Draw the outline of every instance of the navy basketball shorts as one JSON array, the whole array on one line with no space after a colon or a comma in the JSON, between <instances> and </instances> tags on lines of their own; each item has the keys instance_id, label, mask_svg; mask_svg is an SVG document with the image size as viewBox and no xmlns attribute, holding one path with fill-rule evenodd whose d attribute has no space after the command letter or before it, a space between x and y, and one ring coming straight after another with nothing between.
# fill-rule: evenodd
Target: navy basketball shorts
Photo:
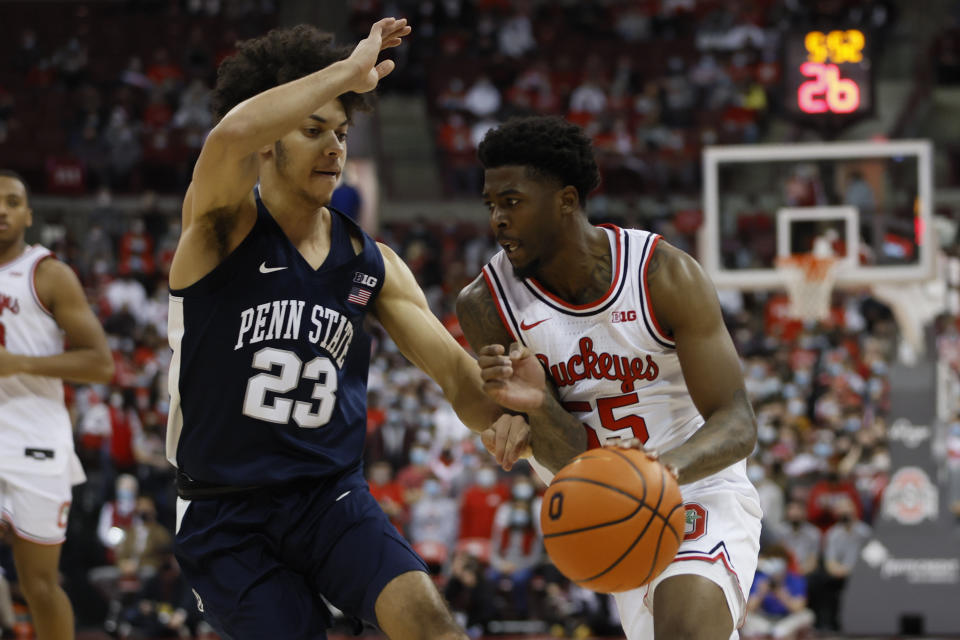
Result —
<instances>
[{"instance_id":1,"label":"navy basketball shorts","mask_svg":"<svg viewBox=\"0 0 960 640\"><path fill-rule=\"evenodd\" d=\"M346 614L376 625L375 604L379 593L394 577L410 571L428 571L424 563L392 525L370 493L359 469L319 489L320 481L279 488L262 489L236 496L188 501L178 498L175 554L196 597L199 610L218 633L231 640L324 640L331 616L320 595Z\"/></svg>"}]
</instances>

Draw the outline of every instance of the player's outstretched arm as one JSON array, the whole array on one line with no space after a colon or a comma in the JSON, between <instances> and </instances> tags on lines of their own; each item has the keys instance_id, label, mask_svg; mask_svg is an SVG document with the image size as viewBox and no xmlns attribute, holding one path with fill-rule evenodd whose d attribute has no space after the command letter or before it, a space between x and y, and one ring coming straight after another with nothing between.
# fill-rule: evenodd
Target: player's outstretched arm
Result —
<instances>
[{"instance_id":1,"label":"player's outstretched arm","mask_svg":"<svg viewBox=\"0 0 960 640\"><path fill-rule=\"evenodd\" d=\"M555 473L587 448L586 430L581 422L562 407L538 360L529 350L515 343L503 324L489 290L481 275L461 291L457 301L457 314L464 334L477 354L486 393L507 409L525 413L530 430L529 444L537 461ZM519 444L514 447L497 448L494 452L498 463L508 469L523 453ZM500 434L496 434L496 442L506 439Z\"/></svg>"},{"instance_id":2,"label":"player's outstretched arm","mask_svg":"<svg viewBox=\"0 0 960 640\"><path fill-rule=\"evenodd\" d=\"M683 444L672 450L660 453L661 462L676 470L680 484L690 483L717 472L748 456L754 449L757 431L756 420L746 393L740 362L731 338L723 322L716 291L709 279L692 257L660 240L655 250L647 270L647 278L653 310L660 324L673 335L684 378L693 401L706 423Z\"/></svg>"},{"instance_id":3,"label":"player's outstretched arm","mask_svg":"<svg viewBox=\"0 0 960 640\"><path fill-rule=\"evenodd\" d=\"M57 260L48 258L40 262L35 273L35 285L40 302L49 310L60 328L64 331L68 347L63 353L49 356L30 356L11 353L0 346L0 376L26 374L53 377L78 382L92 382L107 383L113 378L114 364L103 329L90 307L78 278L67 265Z\"/></svg>"},{"instance_id":4,"label":"player's outstretched arm","mask_svg":"<svg viewBox=\"0 0 960 640\"><path fill-rule=\"evenodd\" d=\"M480 372L475 360L462 348L433 314L421 289L407 266L391 248L378 243L385 262L384 285L376 299L374 313L399 348L403 355L440 385L446 398L464 423L475 432L483 432L502 415L503 410L483 393Z\"/></svg>"},{"instance_id":5,"label":"player's outstretched arm","mask_svg":"<svg viewBox=\"0 0 960 640\"><path fill-rule=\"evenodd\" d=\"M350 56L304 77L267 90L242 102L228 112L208 135L194 169L191 208L194 215L233 207L247 196L257 180L256 152L274 142L299 126L302 121L319 108L347 92L363 93L373 90L379 81L393 70L395 64L389 60L377 62L381 50L399 45L402 38L411 32L404 19L385 18L374 24L367 37L359 42Z\"/></svg>"},{"instance_id":6,"label":"player's outstretched arm","mask_svg":"<svg viewBox=\"0 0 960 640\"><path fill-rule=\"evenodd\" d=\"M397 46L410 31L405 19L384 18L373 25L368 36L359 42L349 57L303 77L267 90L238 104L226 114L207 136L193 171L192 180L184 199L182 215L182 233L171 269L171 284L175 289L188 286L213 269L231 252L248 233L257 217L250 194L258 178L259 165L257 154L303 124L316 109L349 92L365 93L374 89L379 81L393 70L395 64L389 60L377 62L380 51Z\"/></svg>"}]
</instances>

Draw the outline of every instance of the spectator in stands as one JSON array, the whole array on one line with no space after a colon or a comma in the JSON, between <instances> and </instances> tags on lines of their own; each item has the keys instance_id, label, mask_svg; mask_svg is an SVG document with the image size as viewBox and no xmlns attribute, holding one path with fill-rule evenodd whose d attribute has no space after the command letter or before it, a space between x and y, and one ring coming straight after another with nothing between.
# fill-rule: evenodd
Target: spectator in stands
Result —
<instances>
[{"instance_id":1,"label":"spectator in stands","mask_svg":"<svg viewBox=\"0 0 960 640\"><path fill-rule=\"evenodd\" d=\"M511 488L511 500L500 505L495 515L491 538L490 577L499 590L510 594L510 609L512 614L521 619L527 616L529 603L528 588L535 571L543 556L541 537L539 526L540 499L535 494L533 482L528 476L516 475Z\"/></svg>"},{"instance_id":2,"label":"spectator in stands","mask_svg":"<svg viewBox=\"0 0 960 640\"><path fill-rule=\"evenodd\" d=\"M871 528L858 518L858 509L855 502L851 499L840 498L833 507L838 521L828 529L824 537L823 558L826 577L822 584L817 587L818 594L816 614L818 628L836 631L842 629L839 616L842 594L848 579L857 563L860 551L871 535Z\"/></svg>"},{"instance_id":3,"label":"spectator in stands","mask_svg":"<svg viewBox=\"0 0 960 640\"><path fill-rule=\"evenodd\" d=\"M784 515L784 490L769 477L767 468L758 460L754 460L748 463L747 472L748 477L757 489L763 514L762 525L762 537L764 541L768 540L782 524Z\"/></svg>"},{"instance_id":4,"label":"spectator in stands","mask_svg":"<svg viewBox=\"0 0 960 640\"><path fill-rule=\"evenodd\" d=\"M822 535L820 530L806 520L806 510L802 502L794 500L786 506L786 519L781 525L777 537L779 544L783 545L790 553L798 573L803 576L808 576L816 570L819 561Z\"/></svg>"},{"instance_id":5,"label":"spectator in stands","mask_svg":"<svg viewBox=\"0 0 960 640\"><path fill-rule=\"evenodd\" d=\"M486 74L480 74L467 91L464 97L464 107L474 116L479 119L489 118L493 116L499 111L501 104L501 93Z\"/></svg>"},{"instance_id":6,"label":"spectator in stands","mask_svg":"<svg viewBox=\"0 0 960 640\"><path fill-rule=\"evenodd\" d=\"M510 58L521 58L536 47L536 42L533 33L529 12L521 8L514 11L513 15L502 22L498 34L499 52Z\"/></svg>"},{"instance_id":7,"label":"spectator in stands","mask_svg":"<svg viewBox=\"0 0 960 640\"><path fill-rule=\"evenodd\" d=\"M490 539L492 534L495 515L501 504L508 500L510 496L510 491L505 484L498 482L498 473L496 467L489 464L485 464L476 471L474 483L467 486L461 497L459 539L483 538Z\"/></svg>"},{"instance_id":8,"label":"spectator in stands","mask_svg":"<svg viewBox=\"0 0 960 640\"><path fill-rule=\"evenodd\" d=\"M113 499L103 504L100 512L97 533L99 541L107 551L107 558L111 563L114 559L114 550L123 539L128 529L132 526L137 497L139 492L139 484L135 476L128 474L122 474L116 479Z\"/></svg>"},{"instance_id":9,"label":"spectator in stands","mask_svg":"<svg viewBox=\"0 0 960 640\"><path fill-rule=\"evenodd\" d=\"M410 518L408 526L408 540L414 545L425 542L435 542L443 545L448 552L453 549L456 539L459 526L456 501L444 494L440 481L431 473L423 481L419 498L412 502L410 509Z\"/></svg>"},{"instance_id":10,"label":"spectator in stands","mask_svg":"<svg viewBox=\"0 0 960 640\"><path fill-rule=\"evenodd\" d=\"M757 568L748 599L746 619L741 631L744 640L752 638L796 639L801 631L811 628L814 622L814 613L807 606L807 588L806 579L792 568L790 554L784 546L774 545L761 549Z\"/></svg>"},{"instance_id":11,"label":"spectator in stands","mask_svg":"<svg viewBox=\"0 0 960 640\"><path fill-rule=\"evenodd\" d=\"M815 484L811 487L807 503L807 519L825 532L840 519L840 513L838 507L846 504L847 498L854 505L856 519L861 520L863 511L857 489L850 479L849 474L839 469L839 460L834 456L828 462L828 469ZM827 455L833 454L831 450Z\"/></svg>"},{"instance_id":12,"label":"spectator in stands","mask_svg":"<svg viewBox=\"0 0 960 640\"><path fill-rule=\"evenodd\" d=\"M493 586L486 576L482 562L467 550L463 549L456 552L453 556L450 568L450 577L444 589L444 596L449 603L458 623L464 627L472 639L482 635L486 624L493 619L496 612L493 607L494 599L494 591Z\"/></svg>"},{"instance_id":13,"label":"spectator in stands","mask_svg":"<svg viewBox=\"0 0 960 640\"><path fill-rule=\"evenodd\" d=\"M405 527L408 520L407 506L402 487L393 480L393 468L388 460L378 460L367 466L367 473L370 492L377 501L381 508L385 512L399 532L403 533Z\"/></svg>"},{"instance_id":14,"label":"spectator in stands","mask_svg":"<svg viewBox=\"0 0 960 640\"><path fill-rule=\"evenodd\" d=\"M122 614L119 629L121 637L150 638L192 638L194 630L200 620L200 614L197 609L195 596L183 576L173 553L168 551L164 553L155 575L146 580L139 592L134 596L135 601Z\"/></svg>"}]
</instances>

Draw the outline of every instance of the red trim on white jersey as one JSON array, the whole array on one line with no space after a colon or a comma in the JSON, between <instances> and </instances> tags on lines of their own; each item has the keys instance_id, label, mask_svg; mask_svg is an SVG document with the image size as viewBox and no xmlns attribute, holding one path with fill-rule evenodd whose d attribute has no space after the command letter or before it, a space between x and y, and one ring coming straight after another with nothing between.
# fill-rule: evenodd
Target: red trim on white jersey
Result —
<instances>
[{"instance_id":1,"label":"red trim on white jersey","mask_svg":"<svg viewBox=\"0 0 960 640\"><path fill-rule=\"evenodd\" d=\"M649 264L658 243L661 239L660 235L654 237L652 244L644 261L642 269L642 286L646 305L646 310L657 338L675 346L675 342L672 337L668 336L656 319L650 297L647 275Z\"/></svg>"},{"instance_id":2,"label":"red trim on white jersey","mask_svg":"<svg viewBox=\"0 0 960 640\"><path fill-rule=\"evenodd\" d=\"M53 253L48 253L36 261L32 267L29 280L31 292L34 300L40 308L43 311L52 318L54 318L53 314L41 300L36 287L36 272L39 264L48 259L53 257Z\"/></svg>"},{"instance_id":3,"label":"red trim on white jersey","mask_svg":"<svg viewBox=\"0 0 960 640\"><path fill-rule=\"evenodd\" d=\"M615 271L610 286L603 296L595 301L580 305L576 305L565 301L550 292L534 278L529 278L528 282L541 294L547 297L561 307L576 311L583 311L602 306L619 288L620 281L625 275L623 250L621 237L622 231L619 227L608 224L602 224L596 226L609 228L614 231L616 249L612 261Z\"/></svg>"},{"instance_id":4,"label":"red trim on white jersey","mask_svg":"<svg viewBox=\"0 0 960 640\"><path fill-rule=\"evenodd\" d=\"M744 592L737 573L731 565L729 560L726 555L725 550L721 549L712 555L696 552L691 552L682 556L678 555L672 562L688 561L693 560L702 561L710 563L716 563L719 559L727 570L733 576L736 583L741 592Z\"/></svg>"},{"instance_id":5,"label":"red trim on white jersey","mask_svg":"<svg viewBox=\"0 0 960 640\"><path fill-rule=\"evenodd\" d=\"M502 323L504 327L515 341L520 341L507 319L505 306L506 302L501 299L497 290L485 266L482 272L486 285L490 291Z\"/></svg>"}]
</instances>

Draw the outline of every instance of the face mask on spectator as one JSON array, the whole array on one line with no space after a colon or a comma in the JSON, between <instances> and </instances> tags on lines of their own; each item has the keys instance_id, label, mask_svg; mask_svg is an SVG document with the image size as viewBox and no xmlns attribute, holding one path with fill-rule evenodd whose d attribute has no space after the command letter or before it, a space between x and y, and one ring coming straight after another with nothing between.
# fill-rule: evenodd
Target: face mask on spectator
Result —
<instances>
[{"instance_id":1,"label":"face mask on spectator","mask_svg":"<svg viewBox=\"0 0 960 640\"><path fill-rule=\"evenodd\" d=\"M762 481L765 477L765 471L763 467L758 465L752 465L748 467L747 472L748 479L753 483L756 484Z\"/></svg>"},{"instance_id":2,"label":"face mask on spectator","mask_svg":"<svg viewBox=\"0 0 960 640\"><path fill-rule=\"evenodd\" d=\"M428 455L426 450L420 447L411 449L410 454L410 462L415 465L421 465L427 463Z\"/></svg>"},{"instance_id":3,"label":"face mask on spectator","mask_svg":"<svg viewBox=\"0 0 960 640\"><path fill-rule=\"evenodd\" d=\"M813 453L817 456L825 459L830 457L833 452L833 447L830 443L826 442L817 442L812 446Z\"/></svg>"},{"instance_id":4,"label":"face mask on spectator","mask_svg":"<svg viewBox=\"0 0 960 640\"><path fill-rule=\"evenodd\" d=\"M785 560L781 558L761 558L758 562L758 569L769 577L776 579L781 578L785 573L787 568L787 564Z\"/></svg>"},{"instance_id":5,"label":"face mask on spectator","mask_svg":"<svg viewBox=\"0 0 960 640\"><path fill-rule=\"evenodd\" d=\"M440 494L440 485L438 481L433 479L429 479L423 482L423 490L425 495L433 497Z\"/></svg>"},{"instance_id":6,"label":"face mask on spectator","mask_svg":"<svg viewBox=\"0 0 960 640\"><path fill-rule=\"evenodd\" d=\"M515 499L522 500L528 500L533 496L534 490L532 485L526 482L515 484L512 488L512 495Z\"/></svg>"},{"instance_id":7,"label":"face mask on spectator","mask_svg":"<svg viewBox=\"0 0 960 640\"><path fill-rule=\"evenodd\" d=\"M809 371L801 369L794 372L794 380L797 384L801 386L805 386L809 384L811 379L811 375Z\"/></svg>"},{"instance_id":8,"label":"face mask on spectator","mask_svg":"<svg viewBox=\"0 0 960 640\"><path fill-rule=\"evenodd\" d=\"M847 432L853 433L859 430L861 426L861 419L854 417L849 417L845 422L844 427Z\"/></svg>"},{"instance_id":9,"label":"face mask on spectator","mask_svg":"<svg viewBox=\"0 0 960 640\"><path fill-rule=\"evenodd\" d=\"M480 487L487 488L493 487L496 481L496 472L492 469L486 468L479 471L477 475L477 483Z\"/></svg>"}]
</instances>

